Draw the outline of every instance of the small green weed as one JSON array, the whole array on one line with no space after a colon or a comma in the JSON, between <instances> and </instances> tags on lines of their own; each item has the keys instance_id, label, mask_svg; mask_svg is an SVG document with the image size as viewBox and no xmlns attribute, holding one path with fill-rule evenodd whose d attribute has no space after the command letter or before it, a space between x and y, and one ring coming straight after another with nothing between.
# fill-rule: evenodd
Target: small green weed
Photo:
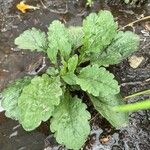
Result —
<instances>
[{"instance_id":1,"label":"small green weed","mask_svg":"<svg viewBox=\"0 0 150 150\"><path fill-rule=\"evenodd\" d=\"M127 125L128 123L128 113L124 112L116 112L113 108L124 103L120 94L120 88L117 81L115 79L113 74L106 70L105 66L119 63L135 51L139 45L139 37L135 34L129 31L125 32L117 31L118 26L112 15L109 11L100 11L98 14L92 13L83 20L83 25L79 27L71 27L67 28L59 21L53 21L48 28L47 34L38 29L34 28L24 31L20 36L15 39L15 44L21 49L26 49L40 51L46 53L53 67L49 67L47 71L41 76L24 77L23 79L18 80L10 85L2 93L2 105L6 112L4 113L10 118L18 120L26 131L31 131L38 127L42 121L50 120L50 129L54 134L58 143L65 145L68 149L80 149L85 142L90 132L90 126L89 121L91 117L90 113L86 110L87 106L78 95L74 95L79 90L88 95L96 110L112 124L116 128Z\"/></svg>"},{"instance_id":2,"label":"small green weed","mask_svg":"<svg viewBox=\"0 0 150 150\"><path fill-rule=\"evenodd\" d=\"M93 2L93 0L87 0L86 5L90 7L92 6Z\"/></svg>"}]
</instances>

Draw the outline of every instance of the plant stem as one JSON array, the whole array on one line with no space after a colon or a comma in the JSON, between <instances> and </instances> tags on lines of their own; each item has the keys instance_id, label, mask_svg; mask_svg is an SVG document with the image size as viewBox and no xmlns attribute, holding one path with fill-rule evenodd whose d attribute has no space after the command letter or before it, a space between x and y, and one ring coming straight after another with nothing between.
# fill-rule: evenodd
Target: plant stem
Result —
<instances>
[{"instance_id":1,"label":"plant stem","mask_svg":"<svg viewBox=\"0 0 150 150\"><path fill-rule=\"evenodd\" d=\"M148 90L142 91L128 96L123 99L126 99L133 98L134 97L145 94L150 94L150 89Z\"/></svg>"},{"instance_id":2,"label":"plant stem","mask_svg":"<svg viewBox=\"0 0 150 150\"><path fill-rule=\"evenodd\" d=\"M145 16L147 17L144 17L140 19L134 21L124 26L117 30L125 29L123 28L125 28L129 26L133 26L133 24L134 24L141 21L145 20L150 19L150 16Z\"/></svg>"},{"instance_id":3,"label":"plant stem","mask_svg":"<svg viewBox=\"0 0 150 150\"><path fill-rule=\"evenodd\" d=\"M112 109L115 111L121 112L119 111L124 112L128 112L140 110L146 109L150 109L150 99L148 99L141 102L138 102L130 104L123 105L117 106L116 106Z\"/></svg>"}]
</instances>

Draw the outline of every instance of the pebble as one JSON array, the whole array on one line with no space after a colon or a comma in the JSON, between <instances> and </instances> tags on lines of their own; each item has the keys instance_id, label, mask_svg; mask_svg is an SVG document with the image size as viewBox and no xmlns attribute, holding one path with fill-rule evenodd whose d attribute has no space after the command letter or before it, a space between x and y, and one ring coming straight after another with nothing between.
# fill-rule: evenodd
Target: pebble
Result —
<instances>
[{"instance_id":1,"label":"pebble","mask_svg":"<svg viewBox=\"0 0 150 150\"><path fill-rule=\"evenodd\" d=\"M139 67L139 66L142 62L144 59L144 57L142 56L139 57L135 55L134 55L132 56L128 59L128 61L130 66L135 69Z\"/></svg>"}]
</instances>

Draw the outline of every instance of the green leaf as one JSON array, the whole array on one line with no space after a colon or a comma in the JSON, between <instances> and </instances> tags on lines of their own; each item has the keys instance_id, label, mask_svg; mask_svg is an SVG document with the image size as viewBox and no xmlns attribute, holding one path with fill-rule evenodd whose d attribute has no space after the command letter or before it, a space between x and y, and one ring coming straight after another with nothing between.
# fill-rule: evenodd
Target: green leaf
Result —
<instances>
[{"instance_id":1,"label":"green leaf","mask_svg":"<svg viewBox=\"0 0 150 150\"><path fill-rule=\"evenodd\" d=\"M74 27L72 26L68 28L69 40L74 50L75 49L76 49L83 45L83 36L84 36L83 32L83 28L78 26Z\"/></svg>"},{"instance_id":2,"label":"green leaf","mask_svg":"<svg viewBox=\"0 0 150 150\"><path fill-rule=\"evenodd\" d=\"M87 1L86 4L87 6L92 7L92 6L94 2L94 0L85 0Z\"/></svg>"},{"instance_id":3,"label":"green leaf","mask_svg":"<svg viewBox=\"0 0 150 150\"><path fill-rule=\"evenodd\" d=\"M80 85L82 90L86 91L90 94L94 95L95 96L106 96L111 94L115 94L119 93L120 89L119 90L118 82L114 79L114 75L112 74L104 68L102 67L99 68L98 65L93 65L95 66L88 66L84 68L81 70L79 75L76 81L77 84Z\"/></svg>"},{"instance_id":4,"label":"green leaf","mask_svg":"<svg viewBox=\"0 0 150 150\"><path fill-rule=\"evenodd\" d=\"M47 74L43 74L42 77L38 76L34 77L29 85L25 87L24 88L20 97L19 98L18 103L20 116L20 120L19 120L25 130L29 131L34 129L40 125L41 121L45 121L49 119L52 115L53 109L54 111L55 106L59 105L60 101L60 96L62 95L62 91L60 87L61 85L59 77L50 78Z\"/></svg>"},{"instance_id":5,"label":"green leaf","mask_svg":"<svg viewBox=\"0 0 150 150\"><path fill-rule=\"evenodd\" d=\"M58 69L56 69L53 67L49 67L46 71L47 74L51 76L57 76L59 73Z\"/></svg>"},{"instance_id":6,"label":"green leaf","mask_svg":"<svg viewBox=\"0 0 150 150\"><path fill-rule=\"evenodd\" d=\"M56 63L58 51L60 51L61 54L64 58L66 60L68 59L71 52L71 42L70 44L67 30L63 24L59 21L53 21L50 25L48 29L48 39L49 43L47 52L48 56L52 62L52 63Z\"/></svg>"},{"instance_id":7,"label":"green leaf","mask_svg":"<svg viewBox=\"0 0 150 150\"><path fill-rule=\"evenodd\" d=\"M72 56L68 61L68 68L69 72L74 72L78 64L78 55L76 54Z\"/></svg>"},{"instance_id":8,"label":"green leaf","mask_svg":"<svg viewBox=\"0 0 150 150\"><path fill-rule=\"evenodd\" d=\"M33 51L34 50L41 51L45 51L45 49L47 46L46 36L45 33L38 29L34 28L27 30L23 32L20 36L15 39L15 44L21 49L29 49Z\"/></svg>"},{"instance_id":9,"label":"green leaf","mask_svg":"<svg viewBox=\"0 0 150 150\"><path fill-rule=\"evenodd\" d=\"M130 55L135 51L136 51L139 45L139 36L135 34L134 33L129 31L125 32L120 31L116 36L110 46L101 54L96 54L91 57L91 60L93 64L99 64L99 66L103 65L116 64L120 63L122 60L126 58Z\"/></svg>"},{"instance_id":10,"label":"green leaf","mask_svg":"<svg viewBox=\"0 0 150 150\"><path fill-rule=\"evenodd\" d=\"M101 52L111 43L117 32L117 24L116 24L112 15L110 11L104 10L99 12L98 15L96 13L92 13L87 17L86 18L83 22L84 39L83 40L83 50L87 53L91 52L98 53L96 52Z\"/></svg>"},{"instance_id":11,"label":"green leaf","mask_svg":"<svg viewBox=\"0 0 150 150\"><path fill-rule=\"evenodd\" d=\"M131 0L124 0L124 1L127 5L130 1Z\"/></svg>"},{"instance_id":12,"label":"green leaf","mask_svg":"<svg viewBox=\"0 0 150 150\"><path fill-rule=\"evenodd\" d=\"M75 97L72 98L70 95L66 94L63 99L62 99L60 104L55 110L53 114L53 118L52 118L50 127L52 132L55 132L55 136L58 143L63 144L68 148L71 149L79 150L85 142L89 133L90 133L90 126L88 121L90 118L90 113L86 110L87 106L83 103L82 102L79 98Z\"/></svg>"},{"instance_id":13,"label":"green leaf","mask_svg":"<svg viewBox=\"0 0 150 150\"><path fill-rule=\"evenodd\" d=\"M77 77L73 72L69 72L67 73L63 76L62 77L65 82L70 85L76 85L76 81Z\"/></svg>"},{"instance_id":14,"label":"green leaf","mask_svg":"<svg viewBox=\"0 0 150 150\"><path fill-rule=\"evenodd\" d=\"M31 79L31 77L24 77L24 78L16 80L16 81L8 85L8 86L2 93L2 103L1 103L3 108L5 109L5 115L10 118L17 120L19 119L18 104L18 99L21 93L23 88L30 83Z\"/></svg>"},{"instance_id":15,"label":"green leaf","mask_svg":"<svg viewBox=\"0 0 150 150\"><path fill-rule=\"evenodd\" d=\"M65 61L64 60L62 57L61 63L62 65L60 67L60 75L63 76L67 73L68 70L67 66L68 68L68 63Z\"/></svg>"},{"instance_id":16,"label":"green leaf","mask_svg":"<svg viewBox=\"0 0 150 150\"><path fill-rule=\"evenodd\" d=\"M122 112L117 112L113 110L114 106L117 106L123 104L123 100L121 96L119 94L117 95L110 95L106 97L95 97L91 95L89 95L94 106L97 111L105 118L115 127L118 128L126 126L128 123L128 113Z\"/></svg>"},{"instance_id":17,"label":"green leaf","mask_svg":"<svg viewBox=\"0 0 150 150\"><path fill-rule=\"evenodd\" d=\"M63 66L61 70L61 76L64 81L68 84L71 85L75 85L76 83L76 79L77 77L74 73L75 70L78 64L78 55L76 54L74 55L70 58L69 59L66 65L66 62L63 63ZM68 72L67 70L68 67Z\"/></svg>"}]
</instances>

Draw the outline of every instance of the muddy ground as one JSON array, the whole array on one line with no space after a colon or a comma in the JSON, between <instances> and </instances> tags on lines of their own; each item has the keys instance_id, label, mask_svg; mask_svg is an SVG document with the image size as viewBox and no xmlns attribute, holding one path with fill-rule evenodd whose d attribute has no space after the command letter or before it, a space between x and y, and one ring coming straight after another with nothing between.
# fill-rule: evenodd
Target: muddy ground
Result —
<instances>
[{"instance_id":1,"label":"muddy ground","mask_svg":"<svg viewBox=\"0 0 150 150\"><path fill-rule=\"evenodd\" d=\"M96 0L92 8L85 7L85 1L80 0L78 1L72 0L68 1L64 0L27 0L27 3L35 6L39 6L40 10L30 11L24 14L23 14L16 9L16 4L21 1L17 0L0 0L0 91L5 88L8 83L20 77L37 72L40 68L44 54L40 53L25 51L21 51L15 47L13 40L23 31L34 26L42 30L46 31L49 24L56 19L60 20L68 26L71 25L81 25L82 19L91 12L97 12L102 9L110 10L118 22L120 27L125 25L142 17L150 15L150 2L137 7L133 6L128 6L118 1L100 2ZM130 123L128 127L119 130L112 128L110 124L104 119L97 115L96 111L95 111L92 106L89 108L93 117L91 124L92 131L88 139L83 148L85 150L150 150L150 110L134 112L130 114ZM126 96L130 94L148 89L150 89L150 20L144 20L144 21L136 23L133 28L129 27L124 30L132 30L140 36L141 42L139 50L134 55L145 58L143 60L136 69L131 67L128 60L125 60L120 64L107 68L114 73L121 86L121 91L123 96ZM25 132L18 124L18 122L13 121L4 117L4 113L0 113L0 150L41 150L45 147L50 150L66 149L62 146L57 144L52 134L48 137L48 125L44 124L39 128L32 132ZM150 95L143 95L143 96L129 100L129 102L133 102L145 99L150 97ZM44 71L49 64L46 62L47 66L41 71Z\"/></svg>"}]
</instances>

